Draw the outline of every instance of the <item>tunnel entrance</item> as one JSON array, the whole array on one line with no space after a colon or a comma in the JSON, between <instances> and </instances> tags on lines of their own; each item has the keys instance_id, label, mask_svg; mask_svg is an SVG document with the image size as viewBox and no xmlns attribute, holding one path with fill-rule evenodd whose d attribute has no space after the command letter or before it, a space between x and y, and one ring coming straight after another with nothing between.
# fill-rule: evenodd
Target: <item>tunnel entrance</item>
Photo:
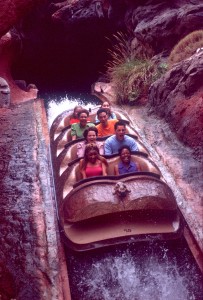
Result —
<instances>
[{"instance_id":1,"label":"tunnel entrance","mask_svg":"<svg viewBox=\"0 0 203 300\"><path fill-rule=\"evenodd\" d=\"M12 72L14 80L24 80L28 83L33 83L37 85L40 93L56 91L64 91L68 92L83 91L81 92L90 91L91 84L96 81L105 71L105 64L108 58L107 50L110 46L110 37L116 30L107 19L86 19L65 28L61 25L57 25L52 23L49 18L42 16L38 13L32 13L32 16L27 17L22 23L19 29L20 39L20 50L12 67ZM36 21L33 23L33 17Z\"/></svg>"}]
</instances>

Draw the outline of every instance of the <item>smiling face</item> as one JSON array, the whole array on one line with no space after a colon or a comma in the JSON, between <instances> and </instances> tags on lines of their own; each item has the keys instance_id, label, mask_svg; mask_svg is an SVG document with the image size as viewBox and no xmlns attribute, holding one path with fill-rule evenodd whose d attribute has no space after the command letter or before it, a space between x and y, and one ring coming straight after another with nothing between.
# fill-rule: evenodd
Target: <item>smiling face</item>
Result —
<instances>
[{"instance_id":1,"label":"smiling face","mask_svg":"<svg viewBox=\"0 0 203 300\"><path fill-rule=\"evenodd\" d=\"M82 109L82 107L81 106L77 106L76 108L75 106L74 113L75 118L78 118L78 114Z\"/></svg>"},{"instance_id":2,"label":"smiling face","mask_svg":"<svg viewBox=\"0 0 203 300\"><path fill-rule=\"evenodd\" d=\"M122 141L124 138L126 131L126 129L124 125L118 125L115 131L116 136L117 140Z\"/></svg>"},{"instance_id":3,"label":"smiling face","mask_svg":"<svg viewBox=\"0 0 203 300\"><path fill-rule=\"evenodd\" d=\"M110 104L107 102L103 102L102 106L100 106L108 111L108 113L110 113L111 107L110 109Z\"/></svg>"},{"instance_id":4,"label":"smiling face","mask_svg":"<svg viewBox=\"0 0 203 300\"><path fill-rule=\"evenodd\" d=\"M87 155L87 158L89 162L93 164L96 163L96 162L98 158L98 152L95 150L93 149L89 151Z\"/></svg>"},{"instance_id":5,"label":"smiling face","mask_svg":"<svg viewBox=\"0 0 203 300\"><path fill-rule=\"evenodd\" d=\"M81 126L84 127L85 127L87 123L87 119L88 117L86 113L81 113L79 117L80 123Z\"/></svg>"},{"instance_id":6,"label":"smiling face","mask_svg":"<svg viewBox=\"0 0 203 300\"><path fill-rule=\"evenodd\" d=\"M89 131L87 135L87 139L86 139L88 143L95 143L96 139L97 135L96 137L96 132L94 131Z\"/></svg>"},{"instance_id":7,"label":"smiling face","mask_svg":"<svg viewBox=\"0 0 203 300\"><path fill-rule=\"evenodd\" d=\"M106 125L107 123L108 117L107 112L101 112L100 114L99 112L98 118L101 124Z\"/></svg>"},{"instance_id":8,"label":"smiling face","mask_svg":"<svg viewBox=\"0 0 203 300\"><path fill-rule=\"evenodd\" d=\"M121 161L125 164L129 164L130 163L131 155L130 151L128 149L124 148L123 148L120 155Z\"/></svg>"}]
</instances>

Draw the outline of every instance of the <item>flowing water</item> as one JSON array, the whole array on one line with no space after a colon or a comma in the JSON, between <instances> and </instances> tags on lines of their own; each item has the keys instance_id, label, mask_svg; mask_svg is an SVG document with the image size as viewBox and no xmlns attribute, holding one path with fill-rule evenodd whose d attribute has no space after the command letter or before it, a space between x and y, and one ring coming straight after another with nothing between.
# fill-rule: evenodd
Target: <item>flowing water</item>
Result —
<instances>
[{"instance_id":1,"label":"flowing water","mask_svg":"<svg viewBox=\"0 0 203 300\"><path fill-rule=\"evenodd\" d=\"M68 272L71 274L70 281L72 300L145 300L202 300L203 288L202 276L184 240L180 241L163 243L159 242L133 244L129 245L122 245L105 250L101 250L82 254L78 254L67 251Z\"/></svg>"},{"instance_id":2,"label":"flowing water","mask_svg":"<svg viewBox=\"0 0 203 300\"><path fill-rule=\"evenodd\" d=\"M150 242L122 245L117 246L84 253L75 253L67 249L66 253L68 270L70 281L72 300L203 300L203 277L184 239L171 242ZM72 108L77 104L86 105L88 108L100 103L97 99L92 99L88 96L83 95L75 97L66 95L62 97L54 96L47 98L47 110L49 125L50 126L56 117L65 110Z\"/></svg>"}]
</instances>

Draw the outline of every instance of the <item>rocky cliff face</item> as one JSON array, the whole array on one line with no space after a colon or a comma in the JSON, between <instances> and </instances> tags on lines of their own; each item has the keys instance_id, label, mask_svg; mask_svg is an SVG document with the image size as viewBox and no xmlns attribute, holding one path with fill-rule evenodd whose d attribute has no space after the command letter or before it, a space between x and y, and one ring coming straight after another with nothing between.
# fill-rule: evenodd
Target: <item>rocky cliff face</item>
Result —
<instances>
[{"instance_id":1,"label":"rocky cliff face","mask_svg":"<svg viewBox=\"0 0 203 300\"><path fill-rule=\"evenodd\" d=\"M164 119L170 124L172 129L181 141L193 149L193 153L196 159L202 162L203 152L203 79L203 52L191 56L192 57L178 64L152 85L149 94L149 104L154 112Z\"/></svg>"}]
</instances>

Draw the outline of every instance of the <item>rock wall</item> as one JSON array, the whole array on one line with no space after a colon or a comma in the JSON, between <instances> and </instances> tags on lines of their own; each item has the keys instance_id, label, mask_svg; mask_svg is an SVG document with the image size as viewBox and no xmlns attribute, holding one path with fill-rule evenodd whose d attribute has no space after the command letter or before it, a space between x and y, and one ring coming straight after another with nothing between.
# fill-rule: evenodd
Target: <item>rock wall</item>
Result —
<instances>
[{"instance_id":1,"label":"rock wall","mask_svg":"<svg viewBox=\"0 0 203 300\"><path fill-rule=\"evenodd\" d=\"M62 246L61 247L56 215L50 164L49 159L49 139L45 109L41 100L32 100L25 103L16 105L11 105L10 108L0 108L0 132L1 136L0 143L0 213L1 217L0 222L1 227L0 236L0 297L5 300L10 299L47 299L70 299L68 287L68 280L65 259Z\"/></svg>"},{"instance_id":2,"label":"rock wall","mask_svg":"<svg viewBox=\"0 0 203 300\"><path fill-rule=\"evenodd\" d=\"M164 51L166 55L178 41L192 31L202 28L203 14L203 4L197 0L192 1L184 0L159 1L155 0L153 1L145 0L143 1L128 1L128 8L125 17L125 24L134 34L134 36L144 43L147 43L152 46L156 53L160 53Z\"/></svg>"},{"instance_id":3,"label":"rock wall","mask_svg":"<svg viewBox=\"0 0 203 300\"><path fill-rule=\"evenodd\" d=\"M148 103L151 108L151 114L153 112L166 120L170 125L172 129L177 135L180 141L192 148L194 157L201 163L203 160L203 79L203 52L194 55L190 58L174 66L173 69L168 72L152 85L149 92Z\"/></svg>"},{"instance_id":4,"label":"rock wall","mask_svg":"<svg viewBox=\"0 0 203 300\"><path fill-rule=\"evenodd\" d=\"M35 7L40 4L44 2L46 2L46 0L0 0L0 8L1 6L0 15L0 37L5 34L9 31L11 27L21 20L25 15Z\"/></svg>"}]
</instances>

